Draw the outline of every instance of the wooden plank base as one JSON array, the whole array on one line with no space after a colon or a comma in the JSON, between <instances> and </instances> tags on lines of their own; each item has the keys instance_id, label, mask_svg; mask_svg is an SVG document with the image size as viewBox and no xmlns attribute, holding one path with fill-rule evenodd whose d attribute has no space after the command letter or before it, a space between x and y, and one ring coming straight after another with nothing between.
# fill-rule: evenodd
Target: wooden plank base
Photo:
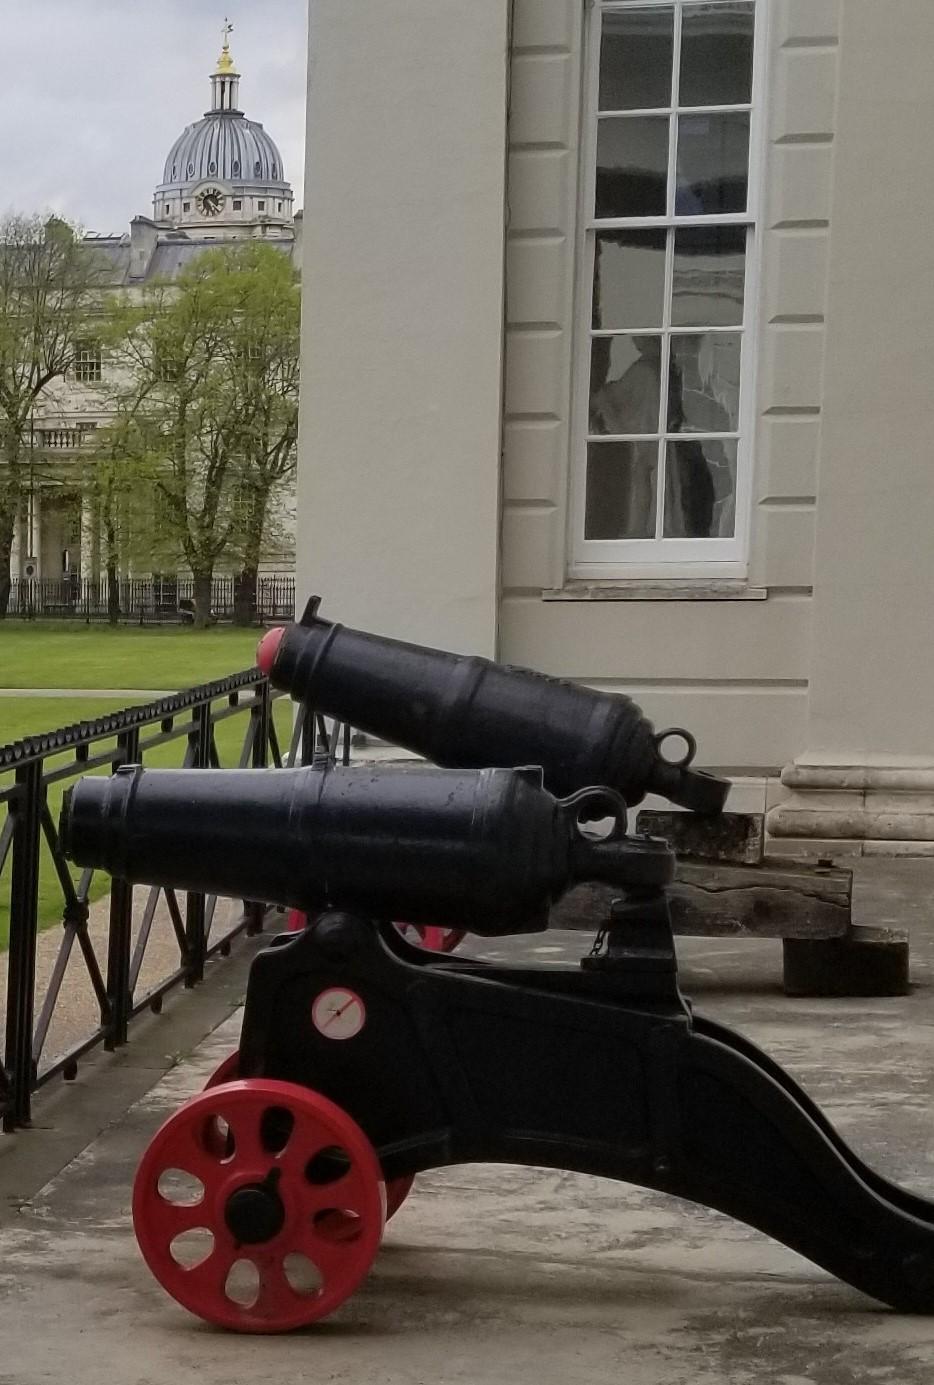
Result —
<instances>
[{"instance_id":1,"label":"wooden plank base","mask_svg":"<svg viewBox=\"0 0 934 1385\"><path fill-rule=\"evenodd\" d=\"M725 866L679 860L675 884L669 890L674 933L688 936L829 939L846 936L851 926L852 873L845 870L803 868L799 865L768 861L762 866ZM611 900L621 893L612 887L588 883L576 887L552 909L551 927L594 931L606 920Z\"/></svg>"}]
</instances>

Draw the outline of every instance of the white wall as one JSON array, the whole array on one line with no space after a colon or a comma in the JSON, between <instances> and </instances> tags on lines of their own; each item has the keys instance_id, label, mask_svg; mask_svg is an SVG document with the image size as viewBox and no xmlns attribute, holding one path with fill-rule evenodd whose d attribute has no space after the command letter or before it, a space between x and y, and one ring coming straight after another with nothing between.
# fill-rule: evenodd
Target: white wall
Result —
<instances>
[{"instance_id":1,"label":"white wall","mask_svg":"<svg viewBox=\"0 0 934 1385\"><path fill-rule=\"evenodd\" d=\"M312 590L324 596L323 614L400 637L491 655L495 650L498 570L508 0L350 0L311 0L297 573L300 603Z\"/></svg>"},{"instance_id":2,"label":"white wall","mask_svg":"<svg viewBox=\"0 0 934 1385\"><path fill-rule=\"evenodd\" d=\"M762 155L762 272L759 288L758 374L753 506L747 588L723 594L711 583L681 583L682 600L648 582L591 584L571 581L567 517L571 436L571 371L581 340L576 329L575 278L581 243L578 209L582 52L587 7L582 0L515 0L508 197L507 318L501 656L558 675L632 692L657 724L685 724L696 733L703 763L747 770L776 770L800 748L806 730L817 462L820 436L832 168L840 17L839 0L770 0L761 13L766 33L765 125Z\"/></svg>"}]
</instances>

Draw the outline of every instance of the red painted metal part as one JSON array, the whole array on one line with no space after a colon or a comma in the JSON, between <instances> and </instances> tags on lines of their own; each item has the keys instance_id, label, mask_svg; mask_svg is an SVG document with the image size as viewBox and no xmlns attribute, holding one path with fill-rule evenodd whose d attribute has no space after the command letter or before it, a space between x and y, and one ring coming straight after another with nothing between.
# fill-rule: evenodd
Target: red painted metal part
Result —
<instances>
[{"instance_id":1,"label":"red painted metal part","mask_svg":"<svg viewBox=\"0 0 934 1385\"><path fill-rule=\"evenodd\" d=\"M386 1181L386 1222L393 1217L411 1192L415 1179L415 1175L406 1175ZM236 1079L239 1071L239 1052L235 1051L224 1059L206 1083L204 1090L208 1091L217 1086ZM205 1138L210 1147L212 1153L222 1157L227 1148L228 1138L226 1130L221 1122L215 1119L206 1127ZM304 915L298 914L298 918L304 919Z\"/></svg>"},{"instance_id":2,"label":"red painted metal part","mask_svg":"<svg viewBox=\"0 0 934 1385\"><path fill-rule=\"evenodd\" d=\"M365 1135L347 1113L319 1094L292 1083L253 1078L213 1087L191 1099L163 1124L144 1153L134 1185L132 1220L145 1262L166 1291L187 1309L211 1323L238 1331L264 1333L287 1331L323 1318L342 1304L364 1280L378 1251L384 1225L386 1197L379 1160ZM259 1186L274 1187L281 1209L281 1226L261 1243L239 1244L227 1223L232 1195ZM206 1231L214 1238L197 1264L179 1264L171 1248L185 1233ZM159 1180L177 1170L200 1183L203 1193L196 1203L175 1201ZM244 1261L253 1266L257 1287L252 1303L232 1299L229 1273ZM231 1133L222 1152L215 1149L209 1131L220 1124ZM315 1174L311 1162L327 1157L333 1162L327 1182ZM298 1267L316 1274L317 1282L296 1287L295 1274ZM339 1236L329 1222L337 1213L341 1219Z\"/></svg>"},{"instance_id":3,"label":"red painted metal part","mask_svg":"<svg viewBox=\"0 0 934 1385\"><path fill-rule=\"evenodd\" d=\"M463 930L438 926L420 925L397 923L396 926L407 940L429 951L443 953L454 952L466 935ZM300 910L291 910L287 916L286 931L293 932L303 931L307 924L307 916Z\"/></svg>"},{"instance_id":4,"label":"red painted metal part","mask_svg":"<svg viewBox=\"0 0 934 1385\"><path fill-rule=\"evenodd\" d=\"M205 1085L203 1090L207 1091L215 1087L237 1079L239 1075L239 1051L235 1050L224 1059L215 1070Z\"/></svg>"},{"instance_id":5,"label":"red painted metal part","mask_svg":"<svg viewBox=\"0 0 934 1385\"><path fill-rule=\"evenodd\" d=\"M257 664L263 674L268 677L274 662L279 645L285 633L285 626L271 629L265 633L258 643L256 656Z\"/></svg>"},{"instance_id":6,"label":"red painted metal part","mask_svg":"<svg viewBox=\"0 0 934 1385\"><path fill-rule=\"evenodd\" d=\"M388 1181L386 1185L386 1196L387 1200L386 1221L392 1218L402 1205L411 1191L415 1181L415 1175L406 1175Z\"/></svg>"}]
</instances>

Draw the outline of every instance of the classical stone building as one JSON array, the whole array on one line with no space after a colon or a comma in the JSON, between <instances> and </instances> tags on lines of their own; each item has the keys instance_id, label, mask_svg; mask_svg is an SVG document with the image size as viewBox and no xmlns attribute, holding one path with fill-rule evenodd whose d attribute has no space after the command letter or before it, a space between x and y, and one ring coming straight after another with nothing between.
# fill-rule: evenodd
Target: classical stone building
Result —
<instances>
[{"instance_id":1,"label":"classical stone building","mask_svg":"<svg viewBox=\"0 0 934 1385\"><path fill-rule=\"evenodd\" d=\"M934 472L933 465L934 255L925 178L934 113L934 4L915 0L473 0L468 24L458 0L411 0L377 7L316 0L311 11L305 295L315 314L304 344L299 493L299 590L324 592L328 615L401 636L475 651L635 695L658 724L691 727L705 763L730 770L742 788L734 801L768 811L776 848L934 852Z\"/></svg>"},{"instance_id":2,"label":"classical stone building","mask_svg":"<svg viewBox=\"0 0 934 1385\"><path fill-rule=\"evenodd\" d=\"M153 216L136 216L126 234L87 236L87 247L105 262L105 281L111 292L130 293L155 280L171 280L208 247L255 238L275 246L300 264L302 214L293 212L293 194L276 144L260 123L248 119L239 107L240 80L226 40L211 80L211 105L203 117L188 125L171 147L153 201ZM95 430L108 420L106 389L110 365L99 344L90 339L79 353L69 377L50 386L36 407L29 434L29 488L16 531L11 569L13 577L59 578L68 574L97 577L100 563L100 538L93 504L82 492L80 477ZM292 564L291 542L271 544L264 566L280 570ZM280 497L279 534L291 535L294 500L290 495Z\"/></svg>"}]
</instances>

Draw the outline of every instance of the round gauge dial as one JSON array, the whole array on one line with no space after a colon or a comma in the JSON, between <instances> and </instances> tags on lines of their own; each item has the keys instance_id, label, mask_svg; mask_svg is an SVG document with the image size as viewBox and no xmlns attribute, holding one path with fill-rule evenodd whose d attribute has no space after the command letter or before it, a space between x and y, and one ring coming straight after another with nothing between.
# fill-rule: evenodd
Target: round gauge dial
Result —
<instances>
[{"instance_id":1,"label":"round gauge dial","mask_svg":"<svg viewBox=\"0 0 934 1385\"><path fill-rule=\"evenodd\" d=\"M312 1019L314 1026L324 1037L336 1040L345 1040L353 1038L363 1029L366 1019L365 1007L360 997L349 989L333 987L323 991L316 997L312 1007Z\"/></svg>"},{"instance_id":2,"label":"round gauge dial","mask_svg":"<svg viewBox=\"0 0 934 1385\"><path fill-rule=\"evenodd\" d=\"M224 193L218 188L210 186L197 195L196 204L202 215L210 217L218 216L223 209L225 201Z\"/></svg>"}]
</instances>

